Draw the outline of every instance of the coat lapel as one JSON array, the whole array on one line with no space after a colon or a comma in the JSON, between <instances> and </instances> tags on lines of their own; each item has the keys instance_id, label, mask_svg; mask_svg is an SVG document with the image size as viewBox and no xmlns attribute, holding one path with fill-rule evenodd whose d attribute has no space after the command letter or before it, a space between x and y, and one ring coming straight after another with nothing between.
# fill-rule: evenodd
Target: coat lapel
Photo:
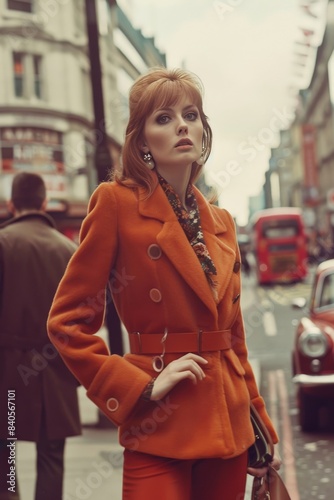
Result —
<instances>
[{"instance_id":1,"label":"coat lapel","mask_svg":"<svg viewBox=\"0 0 334 500\"><path fill-rule=\"evenodd\" d=\"M200 211L201 221L204 237L208 250L217 270L218 284L217 290L219 303L225 295L226 289L232 277L236 254L235 249L227 242L235 241L235 236L231 234L227 233L227 228L224 222L214 209L204 197L199 190L195 188L195 194Z\"/></svg>"},{"instance_id":2,"label":"coat lapel","mask_svg":"<svg viewBox=\"0 0 334 500\"><path fill-rule=\"evenodd\" d=\"M157 242L164 253L187 283L214 315L217 315L217 306L204 272L194 251L189 243L179 222L162 188L158 185L148 199L143 189L139 188L139 212L142 216L156 219L163 223L161 230L157 236ZM195 193L199 206L202 227L206 244L217 269L218 275L218 301L220 301L223 295L232 273L234 258L234 252L222 241L215 236L226 232L226 226L219 218L215 218L212 210L202 195L196 188ZM227 261L231 262L230 266Z\"/></svg>"}]
</instances>

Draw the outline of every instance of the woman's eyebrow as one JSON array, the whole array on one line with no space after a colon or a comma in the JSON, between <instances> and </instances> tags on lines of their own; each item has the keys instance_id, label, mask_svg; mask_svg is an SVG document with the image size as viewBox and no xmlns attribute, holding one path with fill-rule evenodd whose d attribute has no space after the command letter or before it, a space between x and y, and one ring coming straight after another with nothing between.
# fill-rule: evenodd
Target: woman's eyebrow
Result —
<instances>
[{"instance_id":1,"label":"woman's eyebrow","mask_svg":"<svg viewBox=\"0 0 334 500\"><path fill-rule=\"evenodd\" d=\"M154 111L154 113L165 112L163 111L169 112L173 112L173 108L167 107L162 107L164 108L159 108ZM197 107L195 104L190 104L181 109L183 110L181 111L185 111L192 108Z\"/></svg>"}]
</instances>

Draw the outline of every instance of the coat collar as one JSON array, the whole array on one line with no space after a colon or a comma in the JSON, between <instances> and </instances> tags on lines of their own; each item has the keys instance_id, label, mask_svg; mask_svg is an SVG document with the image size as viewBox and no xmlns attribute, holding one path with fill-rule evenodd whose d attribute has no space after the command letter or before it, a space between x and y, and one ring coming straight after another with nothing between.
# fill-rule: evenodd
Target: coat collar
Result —
<instances>
[{"instance_id":1,"label":"coat collar","mask_svg":"<svg viewBox=\"0 0 334 500\"><path fill-rule=\"evenodd\" d=\"M213 314L217 316L217 305L204 272L194 251L190 245L178 220L161 186L158 184L149 198L143 188L139 188L139 213L143 216L161 221L163 225L157 236L157 242L163 251L183 278ZM227 228L223 220L218 216L217 212L204 197L198 189L194 187L195 196L198 203L205 242L218 271L218 302L222 299L232 273L235 253L221 240L217 236L226 233ZM228 260L231 260L231 266L228 265ZM231 268L231 273L226 271Z\"/></svg>"},{"instance_id":2,"label":"coat collar","mask_svg":"<svg viewBox=\"0 0 334 500\"><path fill-rule=\"evenodd\" d=\"M139 188L139 213L145 217L154 218L163 222L171 222L176 220L178 222L174 212L161 186L158 184L151 195L147 198L147 193L143 188ZM210 232L214 234L219 234L225 232L227 229L225 223L219 218L216 215L213 208L198 189L194 185L193 187L196 199L199 207L202 229Z\"/></svg>"},{"instance_id":3,"label":"coat collar","mask_svg":"<svg viewBox=\"0 0 334 500\"><path fill-rule=\"evenodd\" d=\"M31 219L34 219L42 221L45 223L49 224L51 227L56 228L56 226L55 222L52 217L48 215L48 214L41 211L29 211L19 216L13 217L10 219L1 224L0 225L0 229L7 227L9 225L15 224L15 223Z\"/></svg>"}]
</instances>

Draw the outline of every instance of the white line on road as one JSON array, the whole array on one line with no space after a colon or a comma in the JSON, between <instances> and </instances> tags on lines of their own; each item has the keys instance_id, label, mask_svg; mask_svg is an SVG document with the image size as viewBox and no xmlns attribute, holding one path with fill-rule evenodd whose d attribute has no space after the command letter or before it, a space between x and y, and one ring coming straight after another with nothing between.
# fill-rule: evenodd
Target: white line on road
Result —
<instances>
[{"instance_id":1,"label":"white line on road","mask_svg":"<svg viewBox=\"0 0 334 500\"><path fill-rule=\"evenodd\" d=\"M274 314L270 311L264 311L262 319L265 332L267 336L273 336L277 335L277 328L275 319Z\"/></svg>"}]
</instances>

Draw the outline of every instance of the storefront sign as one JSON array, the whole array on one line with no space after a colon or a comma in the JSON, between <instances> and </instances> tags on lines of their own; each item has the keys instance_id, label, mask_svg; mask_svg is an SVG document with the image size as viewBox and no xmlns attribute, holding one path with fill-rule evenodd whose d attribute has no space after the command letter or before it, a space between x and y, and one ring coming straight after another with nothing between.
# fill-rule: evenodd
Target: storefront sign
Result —
<instances>
[{"instance_id":1,"label":"storefront sign","mask_svg":"<svg viewBox=\"0 0 334 500\"><path fill-rule=\"evenodd\" d=\"M304 182L303 191L304 203L307 205L315 205L318 201L318 177L316 153L316 138L315 136L316 132L315 127L311 124L304 124L302 127L302 148L304 168Z\"/></svg>"},{"instance_id":2,"label":"storefront sign","mask_svg":"<svg viewBox=\"0 0 334 500\"><path fill-rule=\"evenodd\" d=\"M8 188L10 181L15 174L20 171L27 171L37 173L43 177L47 187L49 197L60 198L64 198L67 193L67 185L65 173L62 138L62 134L56 131L38 128L28 127L8 127L0 129L0 158L1 176Z\"/></svg>"}]
</instances>

